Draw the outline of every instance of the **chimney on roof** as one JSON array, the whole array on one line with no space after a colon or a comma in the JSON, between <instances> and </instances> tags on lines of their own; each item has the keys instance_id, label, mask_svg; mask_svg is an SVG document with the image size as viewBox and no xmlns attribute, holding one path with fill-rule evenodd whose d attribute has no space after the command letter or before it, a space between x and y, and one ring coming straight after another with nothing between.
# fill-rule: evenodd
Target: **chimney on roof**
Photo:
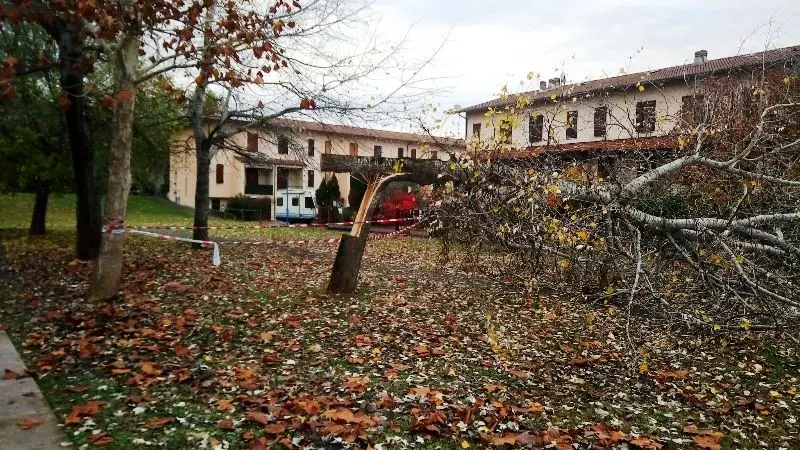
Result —
<instances>
[{"instance_id":1,"label":"chimney on roof","mask_svg":"<svg viewBox=\"0 0 800 450\"><path fill-rule=\"evenodd\" d=\"M546 90L548 86L547 85L547 81L541 80L539 84L539 88L541 92L542 91Z\"/></svg>"},{"instance_id":2,"label":"chimney on roof","mask_svg":"<svg viewBox=\"0 0 800 450\"><path fill-rule=\"evenodd\" d=\"M699 65L699 64L703 64L707 62L708 52L705 50L699 50L694 53L694 64Z\"/></svg>"},{"instance_id":3,"label":"chimney on roof","mask_svg":"<svg viewBox=\"0 0 800 450\"><path fill-rule=\"evenodd\" d=\"M561 79L557 77L555 78L553 78L549 79L549 88L556 88L560 87L561 83Z\"/></svg>"}]
</instances>

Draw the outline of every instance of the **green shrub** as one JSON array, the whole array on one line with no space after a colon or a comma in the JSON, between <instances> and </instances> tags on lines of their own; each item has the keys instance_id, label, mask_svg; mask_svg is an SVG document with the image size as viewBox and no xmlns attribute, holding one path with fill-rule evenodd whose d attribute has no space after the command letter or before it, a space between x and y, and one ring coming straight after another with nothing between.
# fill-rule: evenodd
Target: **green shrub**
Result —
<instances>
[{"instance_id":1,"label":"green shrub","mask_svg":"<svg viewBox=\"0 0 800 450\"><path fill-rule=\"evenodd\" d=\"M262 197L261 198L251 197L240 194L230 199L229 199L226 207L226 211L231 216L237 219L246 220L269 220L270 214L272 203L270 198Z\"/></svg>"},{"instance_id":2,"label":"green shrub","mask_svg":"<svg viewBox=\"0 0 800 450\"><path fill-rule=\"evenodd\" d=\"M316 189L315 194L316 204L318 208L322 208L331 206L332 202L329 187L329 185L323 177L319 187Z\"/></svg>"},{"instance_id":3,"label":"green shrub","mask_svg":"<svg viewBox=\"0 0 800 450\"><path fill-rule=\"evenodd\" d=\"M331 201L331 206L335 201L340 203L342 199L339 185L337 177L333 176L327 183L327 188L329 196Z\"/></svg>"},{"instance_id":4,"label":"green shrub","mask_svg":"<svg viewBox=\"0 0 800 450\"><path fill-rule=\"evenodd\" d=\"M366 184L362 181L356 178L351 176L350 181L351 186L348 198L349 206L353 209L357 211L360 206L366 191Z\"/></svg>"}]
</instances>

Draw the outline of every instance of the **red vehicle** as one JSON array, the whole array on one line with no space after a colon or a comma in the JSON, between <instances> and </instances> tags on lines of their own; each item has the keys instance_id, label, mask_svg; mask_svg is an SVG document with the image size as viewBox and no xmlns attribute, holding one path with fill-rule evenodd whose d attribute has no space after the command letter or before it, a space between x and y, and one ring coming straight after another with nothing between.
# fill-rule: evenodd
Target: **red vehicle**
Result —
<instances>
[{"instance_id":1,"label":"red vehicle","mask_svg":"<svg viewBox=\"0 0 800 450\"><path fill-rule=\"evenodd\" d=\"M396 228L403 224L411 224L418 211L418 206L416 196L400 189L391 192L373 213L372 220L397 219L401 219L405 218L410 219L406 222L395 222Z\"/></svg>"}]
</instances>

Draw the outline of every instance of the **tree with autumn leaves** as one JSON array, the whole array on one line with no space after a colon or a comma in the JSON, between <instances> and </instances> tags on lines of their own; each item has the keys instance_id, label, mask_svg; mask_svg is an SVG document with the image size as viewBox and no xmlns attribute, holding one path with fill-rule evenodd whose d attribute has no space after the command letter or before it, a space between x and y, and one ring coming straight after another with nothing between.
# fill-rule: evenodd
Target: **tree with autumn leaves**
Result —
<instances>
[{"instance_id":1,"label":"tree with autumn leaves","mask_svg":"<svg viewBox=\"0 0 800 450\"><path fill-rule=\"evenodd\" d=\"M209 166L215 151L230 145L233 136L255 126L267 126L270 121L283 115L313 110L327 115L372 114L390 103L398 111L407 112L409 102L422 97L421 90L395 101L398 91L420 81L419 74L430 58L417 64L391 64L397 50L381 53L372 41L363 46L353 43L351 52L341 55L328 46L343 47L346 24L360 18L367 5L360 1L311 2L303 9L299 2L278 0L273 2L208 0L189 3L126 1L103 2L65 0L61 2L19 1L3 3L0 19L12 27L31 22L42 26L59 48L57 61L42 60L40 65L61 67L61 96L73 157L78 197L78 256L92 258L96 245L91 238L98 232L98 189L92 182L95 170L84 95L86 78L100 59L113 71L113 90L100 103L112 111L108 183L103 218L102 243L92 279L91 298L104 300L117 295L121 266L122 244L127 200L131 183L131 141L137 89L146 81L166 75L175 80L194 79L186 91L176 86L164 77L164 86L186 102L197 164L195 238L207 239ZM352 102L343 91L376 71L391 68L403 80L389 94ZM0 86L6 98L14 95L14 80L23 75L14 56L8 56L5 61ZM206 102L215 95L223 99L216 115L209 117Z\"/></svg>"},{"instance_id":2,"label":"tree with autumn leaves","mask_svg":"<svg viewBox=\"0 0 800 450\"><path fill-rule=\"evenodd\" d=\"M76 168L76 179L92 178L94 170L83 99L85 79L97 58L102 55L113 72L113 92L102 101L112 112L108 183L104 211L102 241L92 278L90 297L97 300L117 296L122 263L123 231L131 179L130 159L137 86L152 78L181 68L198 70L196 94L191 109L193 113L202 112L206 83L214 78L224 79L236 87L248 82L257 82L257 77L237 73L232 56L244 46L257 58L271 61L271 67L279 68L287 65L281 53L270 41L289 25L279 17L301 6L278 0L263 12L259 2L194 2L185 4L165 1L149 2L122 0L113 2L73 1L53 2L22 1L3 4L0 19L14 27L31 22L41 25L58 44L60 61L41 60L42 67L54 64L64 67L61 78L62 104L66 114L75 163L89 175L79 177ZM0 86L5 97L15 96L13 80L24 74L19 69L19 58L6 56ZM83 210L90 210L86 215L90 220L97 208L82 207L81 202L98 198L92 192L82 193L79 186L79 229ZM100 230L97 224L87 223L87 235ZM93 56L86 57L87 48L94 50ZM310 100L305 99L303 106L310 107ZM201 35L198 43L196 31Z\"/></svg>"}]
</instances>

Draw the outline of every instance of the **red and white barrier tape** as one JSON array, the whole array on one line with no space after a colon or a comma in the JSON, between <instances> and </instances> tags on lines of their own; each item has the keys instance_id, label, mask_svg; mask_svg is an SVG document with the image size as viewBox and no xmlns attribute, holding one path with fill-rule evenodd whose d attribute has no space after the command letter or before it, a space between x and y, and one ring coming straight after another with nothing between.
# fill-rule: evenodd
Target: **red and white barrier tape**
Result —
<instances>
[{"instance_id":1,"label":"red and white barrier tape","mask_svg":"<svg viewBox=\"0 0 800 450\"><path fill-rule=\"evenodd\" d=\"M390 238L398 236L410 231L423 223L422 220L411 225L393 232L384 234L377 234L368 236L368 240L378 240Z\"/></svg>"},{"instance_id":2,"label":"red and white barrier tape","mask_svg":"<svg viewBox=\"0 0 800 450\"><path fill-rule=\"evenodd\" d=\"M417 218L410 218L388 219L383 219L371 221L357 222L336 222L321 224L271 224L247 225L218 225L202 227L167 225L150 225L128 226L125 228L132 229L145 230L150 229L173 230L182 230L205 229L213 230L230 229L257 229L280 228L293 228L322 227L349 225L353 225L357 223L370 224L385 224L417 220Z\"/></svg>"},{"instance_id":3,"label":"red and white barrier tape","mask_svg":"<svg viewBox=\"0 0 800 450\"><path fill-rule=\"evenodd\" d=\"M267 240L227 241L218 242L205 240L198 240L163 234L140 230L131 228L113 227L108 228L104 227L104 232L112 233L116 234L127 233L153 237L161 239L201 244L203 246L213 246L212 264L218 267L221 263L219 244L228 244L271 245L304 245L316 243L323 244L330 244L339 242L341 238L304 239L298 240L277 240L273 239ZM391 233L370 235L367 240L377 240L391 238L405 233L422 224L421 221Z\"/></svg>"},{"instance_id":4,"label":"red and white barrier tape","mask_svg":"<svg viewBox=\"0 0 800 450\"><path fill-rule=\"evenodd\" d=\"M167 240L171 240L184 242L197 243L206 246L213 246L212 263L215 266L219 266L221 262L218 242L202 240L197 240L167 235L132 229L128 229L123 232L158 238Z\"/></svg>"},{"instance_id":5,"label":"red and white barrier tape","mask_svg":"<svg viewBox=\"0 0 800 450\"><path fill-rule=\"evenodd\" d=\"M261 245L265 244L286 245L303 245L315 243L319 243L326 244L339 242L341 238L337 237L336 238L320 239L289 240L258 240L236 241L220 241L219 244L242 244Z\"/></svg>"}]
</instances>

